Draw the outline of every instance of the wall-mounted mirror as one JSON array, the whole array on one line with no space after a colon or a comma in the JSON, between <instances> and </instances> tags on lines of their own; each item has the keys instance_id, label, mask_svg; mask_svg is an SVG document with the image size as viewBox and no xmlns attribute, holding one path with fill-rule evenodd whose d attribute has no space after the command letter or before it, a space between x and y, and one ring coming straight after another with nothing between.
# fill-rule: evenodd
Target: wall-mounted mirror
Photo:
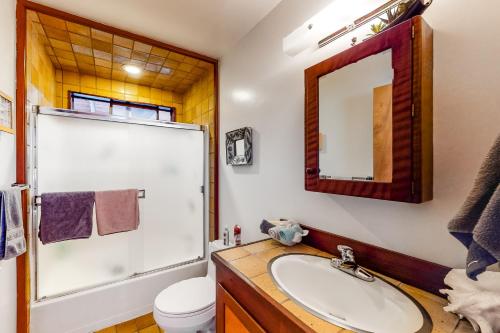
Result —
<instances>
[{"instance_id":1,"label":"wall-mounted mirror","mask_svg":"<svg viewBox=\"0 0 500 333\"><path fill-rule=\"evenodd\" d=\"M420 16L416 16L305 70L305 190L416 203L432 200L432 30Z\"/></svg>"},{"instance_id":2,"label":"wall-mounted mirror","mask_svg":"<svg viewBox=\"0 0 500 333\"><path fill-rule=\"evenodd\" d=\"M245 127L226 133L226 164L236 166L247 165L251 165L253 161L252 144L252 129L249 127Z\"/></svg>"},{"instance_id":3,"label":"wall-mounted mirror","mask_svg":"<svg viewBox=\"0 0 500 333\"><path fill-rule=\"evenodd\" d=\"M319 133L320 137L319 160L320 178L327 179L334 179L385 182L390 183L392 179L392 83L394 75L392 65L392 52L390 49L368 57L319 78Z\"/></svg>"}]
</instances>

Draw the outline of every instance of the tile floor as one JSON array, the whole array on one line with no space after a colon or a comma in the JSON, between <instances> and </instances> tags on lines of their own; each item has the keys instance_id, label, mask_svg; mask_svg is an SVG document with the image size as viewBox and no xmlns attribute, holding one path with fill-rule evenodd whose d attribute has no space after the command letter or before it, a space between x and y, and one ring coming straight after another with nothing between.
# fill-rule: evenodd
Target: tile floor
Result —
<instances>
[{"instance_id":1,"label":"tile floor","mask_svg":"<svg viewBox=\"0 0 500 333\"><path fill-rule=\"evenodd\" d=\"M150 313L128 321L94 332L96 333L165 333L155 323L152 313Z\"/></svg>"}]
</instances>

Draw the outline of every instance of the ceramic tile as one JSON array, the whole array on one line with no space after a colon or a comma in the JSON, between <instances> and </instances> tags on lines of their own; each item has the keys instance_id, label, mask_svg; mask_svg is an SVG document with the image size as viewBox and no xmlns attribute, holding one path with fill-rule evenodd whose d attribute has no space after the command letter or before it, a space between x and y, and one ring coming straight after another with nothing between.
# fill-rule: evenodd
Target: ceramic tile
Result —
<instances>
[{"instance_id":1,"label":"ceramic tile","mask_svg":"<svg viewBox=\"0 0 500 333\"><path fill-rule=\"evenodd\" d=\"M115 326L111 326L113 327L109 327L95 332L96 333L116 333L116 329Z\"/></svg>"},{"instance_id":2,"label":"ceramic tile","mask_svg":"<svg viewBox=\"0 0 500 333\"><path fill-rule=\"evenodd\" d=\"M89 27L81 25L76 23L70 22L66 22L67 28L70 32L76 33L85 36L89 36L91 35Z\"/></svg>"},{"instance_id":3,"label":"ceramic tile","mask_svg":"<svg viewBox=\"0 0 500 333\"><path fill-rule=\"evenodd\" d=\"M312 254L316 254L321 251L319 251L319 250L303 244L296 244L296 245L288 247L289 246L284 247L284 251L288 253L297 253Z\"/></svg>"},{"instance_id":4,"label":"ceramic tile","mask_svg":"<svg viewBox=\"0 0 500 333\"><path fill-rule=\"evenodd\" d=\"M402 283L399 281L395 279L382 274L369 269L366 269L370 272L380 277L390 283L396 286L400 286Z\"/></svg>"},{"instance_id":5,"label":"ceramic tile","mask_svg":"<svg viewBox=\"0 0 500 333\"><path fill-rule=\"evenodd\" d=\"M154 325L152 326L147 327L143 329L141 329L140 328L139 333L160 333L160 330L158 326Z\"/></svg>"},{"instance_id":6,"label":"ceramic tile","mask_svg":"<svg viewBox=\"0 0 500 333\"><path fill-rule=\"evenodd\" d=\"M289 300L281 304L295 316L304 322L308 326L316 332L319 333L334 333L341 332L344 330L339 327L329 323L311 314L306 311L292 301Z\"/></svg>"},{"instance_id":7,"label":"ceramic tile","mask_svg":"<svg viewBox=\"0 0 500 333\"><path fill-rule=\"evenodd\" d=\"M133 47L133 40L116 35L114 35L113 40L113 44L124 47L130 49L134 48Z\"/></svg>"},{"instance_id":8,"label":"ceramic tile","mask_svg":"<svg viewBox=\"0 0 500 333\"><path fill-rule=\"evenodd\" d=\"M448 304L446 300L439 297L419 289L405 284L401 284L400 288L407 292L419 302L424 307L431 317L433 321L433 333L452 333L458 323L459 318L455 315L444 311L442 307Z\"/></svg>"},{"instance_id":9,"label":"ceramic tile","mask_svg":"<svg viewBox=\"0 0 500 333\"><path fill-rule=\"evenodd\" d=\"M63 30L67 30L66 23L64 20L51 16L40 13L38 13L38 15L40 22L44 25L52 27L58 29Z\"/></svg>"},{"instance_id":10,"label":"ceramic tile","mask_svg":"<svg viewBox=\"0 0 500 333\"><path fill-rule=\"evenodd\" d=\"M274 248L256 253L255 256L256 256L261 259L267 263L268 262L275 257L287 253L284 249L283 247L278 247Z\"/></svg>"},{"instance_id":11,"label":"ceramic tile","mask_svg":"<svg viewBox=\"0 0 500 333\"><path fill-rule=\"evenodd\" d=\"M169 89L183 94L196 82L208 73L204 67L211 66L197 59L185 56L175 52L171 52L127 38L77 24L46 15L39 21L38 16L32 12L28 17L39 32L41 41L49 38L55 41L48 45L48 52L53 55L50 59L53 66L89 74L90 73L100 77L108 78L112 75L108 71L98 67L110 68L110 61L122 64L130 62L135 63L139 66L145 68L145 73L154 74L153 78L144 75L140 78L129 79L128 82L146 85L154 84L156 88ZM101 60L96 61L80 60L76 63L69 64L66 60L74 58L77 54L83 54L89 57L109 61L103 65ZM182 72L175 76L167 75L163 80L159 80L161 67L172 69L179 68ZM75 53L71 58L69 53L54 53L54 49L59 49ZM214 89L212 85L208 91L213 94ZM114 69L121 70L121 65ZM116 72L113 77L120 77ZM96 66L92 69L89 65ZM63 58L63 64L59 63ZM211 79L213 83L213 73ZM148 97L140 97L144 99Z\"/></svg>"},{"instance_id":12,"label":"ceramic tile","mask_svg":"<svg viewBox=\"0 0 500 333\"><path fill-rule=\"evenodd\" d=\"M155 321L152 313L148 313L135 319L137 328L138 329L140 330L148 327L151 326L155 325Z\"/></svg>"},{"instance_id":13,"label":"ceramic tile","mask_svg":"<svg viewBox=\"0 0 500 333\"><path fill-rule=\"evenodd\" d=\"M473 333L474 331L473 327L472 326L467 320L463 319L464 320L460 320L455 328L452 332L455 333Z\"/></svg>"},{"instance_id":14,"label":"ceramic tile","mask_svg":"<svg viewBox=\"0 0 500 333\"><path fill-rule=\"evenodd\" d=\"M219 252L218 253L222 258L228 261L232 261L250 255L248 251L241 247L236 247L230 249Z\"/></svg>"},{"instance_id":15,"label":"ceramic tile","mask_svg":"<svg viewBox=\"0 0 500 333\"><path fill-rule=\"evenodd\" d=\"M113 35L111 34L97 29L91 28L91 33L92 39L102 41L108 43L112 43Z\"/></svg>"},{"instance_id":16,"label":"ceramic tile","mask_svg":"<svg viewBox=\"0 0 500 333\"><path fill-rule=\"evenodd\" d=\"M328 258L332 258L335 256L327 252L323 251L320 251L316 253L316 255Z\"/></svg>"},{"instance_id":17,"label":"ceramic tile","mask_svg":"<svg viewBox=\"0 0 500 333\"><path fill-rule=\"evenodd\" d=\"M267 267L266 263L262 260L254 256L249 256L239 259L235 260L230 263L241 272L249 278L251 278L264 273L267 272Z\"/></svg>"},{"instance_id":18,"label":"ceramic tile","mask_svg":"<svg viewBox=\"0 0 500 333\"><path fill-rule=\"evenodd\" d=\"M245 246L245 250L253 254L266 250L273 249L271 248L281 247L281 244L271 239L255 243ZM200 110L201 112L201 108L200 106Z\"/></svg>"},{"instance_id":19,"label":"ceramic tile","mask_svg":"<svg viewBox=\"0 0 500 333\"><path fill-rule=\"evenodd\" d=\"M116 333L133 333L137 332L137 327L135 321L136 320L132 320L122 323L119 324L115 326L116 328Z\"/></svg>"},{"instance_id":20,"label":"ceramic tile","mask_svg":"<svg viewBox=\"0 0 500 333\"><path fill-rule=\"evenodd\" d=\"M51 44L52 47L56 49L59 49L67 51L72 51L72 47L71 43L63 41L56 39L49 38L49 40Z\"/></svg>"},{"instance_id":21,"label":"ceramic tile","mask_svg":"<svg viewBox=\"0 0 500 333\"><path fill-rule=\"evenodd\" d=\"M146 44L136 41L135 40L133 48L135 52L136 51L147 53L150 53L152 49L152 46Z\"/></svg>"},{"instance_id":22,"label":"ceramic tile","mask_svg":"<svg viewBox=\"0 0 500 333\"><path fill-rule=\"evenodd\" d=\"M85 36L80 35L75 33L69 33L71 43L74 44L79 45L90 48L92 47L92 43L91 39Z\"/></svg>"},{"instance_id":23,"label":"ceramic tile","mask_svg":"<svg viewBox=\"0 0 500 333\"><path fill-rule=\"evenodd\" d=\"M251 279L252 282L279 303L281 303L289 299L288 297L278 289L272 280L269 274L267 272L257 276Z\"/></svg>"}]
</instances>

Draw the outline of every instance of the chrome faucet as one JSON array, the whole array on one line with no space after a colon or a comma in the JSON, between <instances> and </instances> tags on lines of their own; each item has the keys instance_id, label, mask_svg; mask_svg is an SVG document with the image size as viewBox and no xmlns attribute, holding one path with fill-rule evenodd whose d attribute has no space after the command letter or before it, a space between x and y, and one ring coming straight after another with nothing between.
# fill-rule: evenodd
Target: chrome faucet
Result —
<instances>
[{"instance_id":1,"label":"chrome faucet","mask_svg":"<svg viewBox=\"0 0 500 333\"><path fill-rule=\"evenodd\" d=\"M367 271L356 263L353 249L347 246L343 245L338 245L337 249L338 249L341 255L341 259L337 258L331 258L331 266L355 277L368 282L372 282L375 280L374 276Z\"/></svg>"}]
</instances>

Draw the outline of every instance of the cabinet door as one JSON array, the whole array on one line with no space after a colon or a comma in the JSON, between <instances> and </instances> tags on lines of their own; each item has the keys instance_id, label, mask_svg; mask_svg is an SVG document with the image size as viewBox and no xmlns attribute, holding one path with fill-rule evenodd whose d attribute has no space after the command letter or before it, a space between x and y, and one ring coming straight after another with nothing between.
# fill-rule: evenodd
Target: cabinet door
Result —
<instances>
[{"instance_id":1,"label":"cabinet door","mask_svg":"<svg viewBox=\"0 0 500 333\"><path fill-rule=\"evenodd\" d=\"M259 325L238 303L220 284L217 284L217 293L216 316L217 333L263 333L265 332Z\"/></svg>"},{"instance_id":2,"label":"cabinet door","mask_svg":"<svg viewBox=\"0 0 500 333\"><path fill-rule=\"evenodd\" d=\"M414 203L420 203L432 199L432 30L421 17L416 16L305 70L305 189L311 191Z\"/></svg>"}]
</instances>

